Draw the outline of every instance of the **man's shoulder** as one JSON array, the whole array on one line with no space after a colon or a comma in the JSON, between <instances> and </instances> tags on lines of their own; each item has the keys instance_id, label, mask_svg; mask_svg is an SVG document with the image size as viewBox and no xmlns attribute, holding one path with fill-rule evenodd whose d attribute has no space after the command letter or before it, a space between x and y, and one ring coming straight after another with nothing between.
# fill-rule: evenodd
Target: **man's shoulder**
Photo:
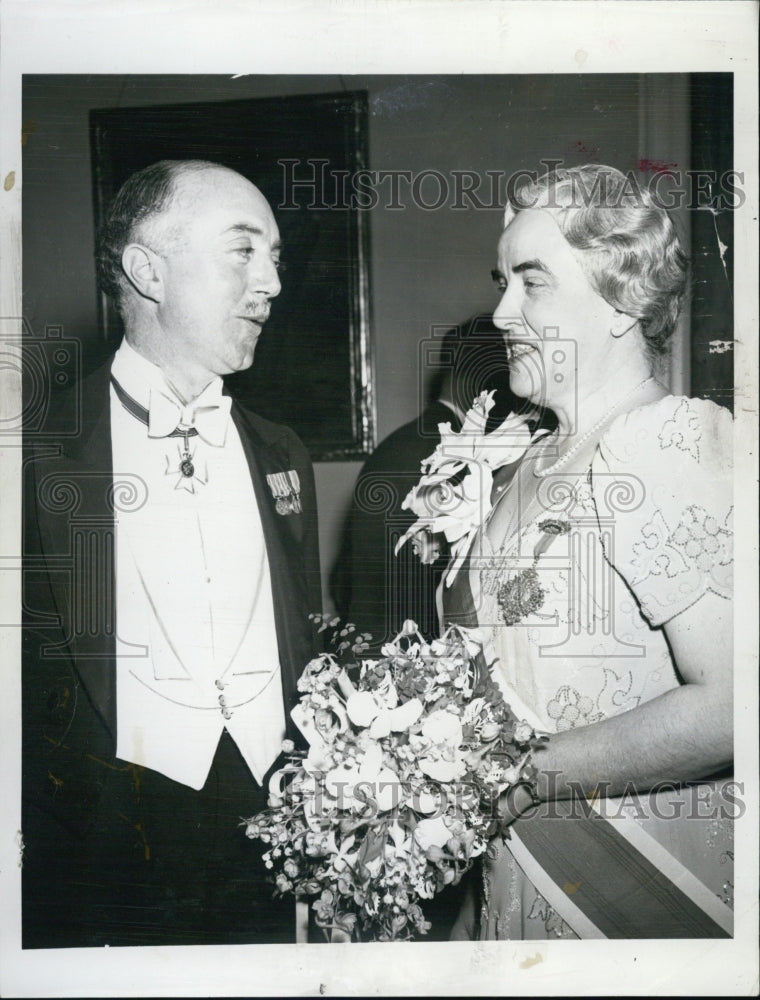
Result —
<instances>
[{"instance_id":1,"label":"man's shoulder","mask_svg":"<svg viewBox=\"0 0 760 1000\"><path fill-rule=\"evenodd\" d=\"M252 410L239 400L233 397L232 414L239 432L247 433L260 441L267 446L287 445L290 450L299 453L306 461L310 461L307 449L295 431L287 425L271 421Z\"/></svg>"},{"instance_id":2,"label":"man's shoulder","mask_svg":"<svg viewBox=\"0 0 760 1000\"><path fill-rule=\"evenodd\" d=\"M108 399L108 392L112 355L104 362L101 358L96 367L90 369L77 378L73 378L62 386L41 384L38 390L40 394L40 406L28 405L29 418L24 421L25 445L43 444L52 440L68 441L70 445L86 434L95 417L103 408Z\"/></svg>"},{"instance_id":3,"label":"man's shoulder","mask_svg":"<svg viewBox=\"0 0 760 1000\"><path fill-rule=\"evenodd\" d=\"M300 440L296 434L289 426L269 420L252 409L239 399L233 396L233 413L237 413L264 441L268 443L276 441L284 437L291 437Z\"/></svg>"},{"instance_id":4,"label":"man's shoulder","mask_svg":"<svg viewBox=\"0 0 760 1000\"><path fill-rule=\"evenodd\" d=\"M379 444L367 461L362 471L364 473L383 471L389 469L404 472L413 467L416 472L420 462L433 453L440 440L437 423L448 421L455 423L457 419L452 411L442 403L436 402L428 406L418 417L396 429Z\"/></svg>"}]
</instances>

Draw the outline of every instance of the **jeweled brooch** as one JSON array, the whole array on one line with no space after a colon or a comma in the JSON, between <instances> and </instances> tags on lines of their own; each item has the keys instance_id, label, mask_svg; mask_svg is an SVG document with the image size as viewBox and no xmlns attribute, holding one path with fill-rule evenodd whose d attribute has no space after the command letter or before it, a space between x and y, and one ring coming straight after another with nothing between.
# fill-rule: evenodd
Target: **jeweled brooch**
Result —
<instances>
[{"instance_id":1,"label":"jeweled brooch","mask_svg":"<svg viewBox=\"0 0 760 1000\"><path fill-rule=\"evenodd\" d=\"M546 592L539 580L537 569L538 559L557 535L569 533L570 525L566 520L547 519L540 522L538 526L542 534L534 549L534 557L532 565L520 571L500 586L496 595L500 610L500 615L506 625L513 626L541 609L546 597Z\"/></svg>"}]
</instances>

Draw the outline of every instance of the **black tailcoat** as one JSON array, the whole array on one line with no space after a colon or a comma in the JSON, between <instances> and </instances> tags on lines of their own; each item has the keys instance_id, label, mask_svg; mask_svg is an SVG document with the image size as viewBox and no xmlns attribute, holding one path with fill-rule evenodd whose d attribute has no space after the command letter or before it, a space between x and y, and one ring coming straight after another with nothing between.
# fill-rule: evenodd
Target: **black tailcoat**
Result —
<instances>
[{"instance_id":1,"label":"black tailcoat","mask_svg":"<svg viewBox=\"0 0 760 1000\"><path fill-rule=\"evenodd\" d=\"M23 723L23 824L24 850L22 918L24 947L137 944L216 943L291 939L293 901L277 904L263 881L262 844L246 840L238 822L264 806L265 799L228 735L224 734L205 788L200 793L115 757L116 716L114 514L144 500L137 477L112 467L109 382L110 361L78 385L76 400L64 397L52 407L43 432L28 440L25 456ZM296 680L314 651L308 614L321 608L315 489L311 462L301 442L289 429L268 422L233 402L231 414L245 451L267 546L286 714L296 699ZM266 476L295 469L300 479L302 512L279 515ZM183 566L170 569L180 581Z\"/></svg>"}]
</instances>

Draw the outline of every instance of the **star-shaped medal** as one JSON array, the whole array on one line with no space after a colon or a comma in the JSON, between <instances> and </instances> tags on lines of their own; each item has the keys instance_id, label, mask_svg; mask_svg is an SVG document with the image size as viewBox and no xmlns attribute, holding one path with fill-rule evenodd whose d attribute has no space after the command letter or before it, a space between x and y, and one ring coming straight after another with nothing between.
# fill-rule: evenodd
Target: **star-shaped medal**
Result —
<instances>
[{"instance_id":1,"label":"star-shaped medal","mask_svg":"<svg viewBox=\"0 0 760 1000\"><path fill-rule=\"evenodd\" d=\"M207 484L208 478L207 465L205 461L199 461L196 456L197 447L191 452L186 438L182 446L178 444L177 459L167 455L165 475L169 476L173 475L177 477L174 488L184 490L193 494L196 493L196 484L200 486Z\"/></svg>"}]
</instances>

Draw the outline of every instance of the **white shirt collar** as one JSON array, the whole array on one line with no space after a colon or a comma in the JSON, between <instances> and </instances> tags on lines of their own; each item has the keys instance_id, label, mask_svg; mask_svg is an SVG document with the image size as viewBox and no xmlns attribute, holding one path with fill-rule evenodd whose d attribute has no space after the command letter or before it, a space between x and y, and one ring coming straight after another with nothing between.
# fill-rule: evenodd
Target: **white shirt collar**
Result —
<instances>
[{"instance_id":1,"label":"white shirt collar","mask_svg":"<svg viewBox=\"0 0 760 1000\"><path fill-rule=\"evenodd\" d=\"M215 376L195 400L185 404L165 377L161 369L138 353L124 338L115 355L111 370L113 375L125 392L149 412L148 436L153 437L164 437L171 433L178 425L193 426L197 424L200 435L214 445L224 444L231 400L223 394L223 383L221 377Z\"/></svg>"}]
</instances>

